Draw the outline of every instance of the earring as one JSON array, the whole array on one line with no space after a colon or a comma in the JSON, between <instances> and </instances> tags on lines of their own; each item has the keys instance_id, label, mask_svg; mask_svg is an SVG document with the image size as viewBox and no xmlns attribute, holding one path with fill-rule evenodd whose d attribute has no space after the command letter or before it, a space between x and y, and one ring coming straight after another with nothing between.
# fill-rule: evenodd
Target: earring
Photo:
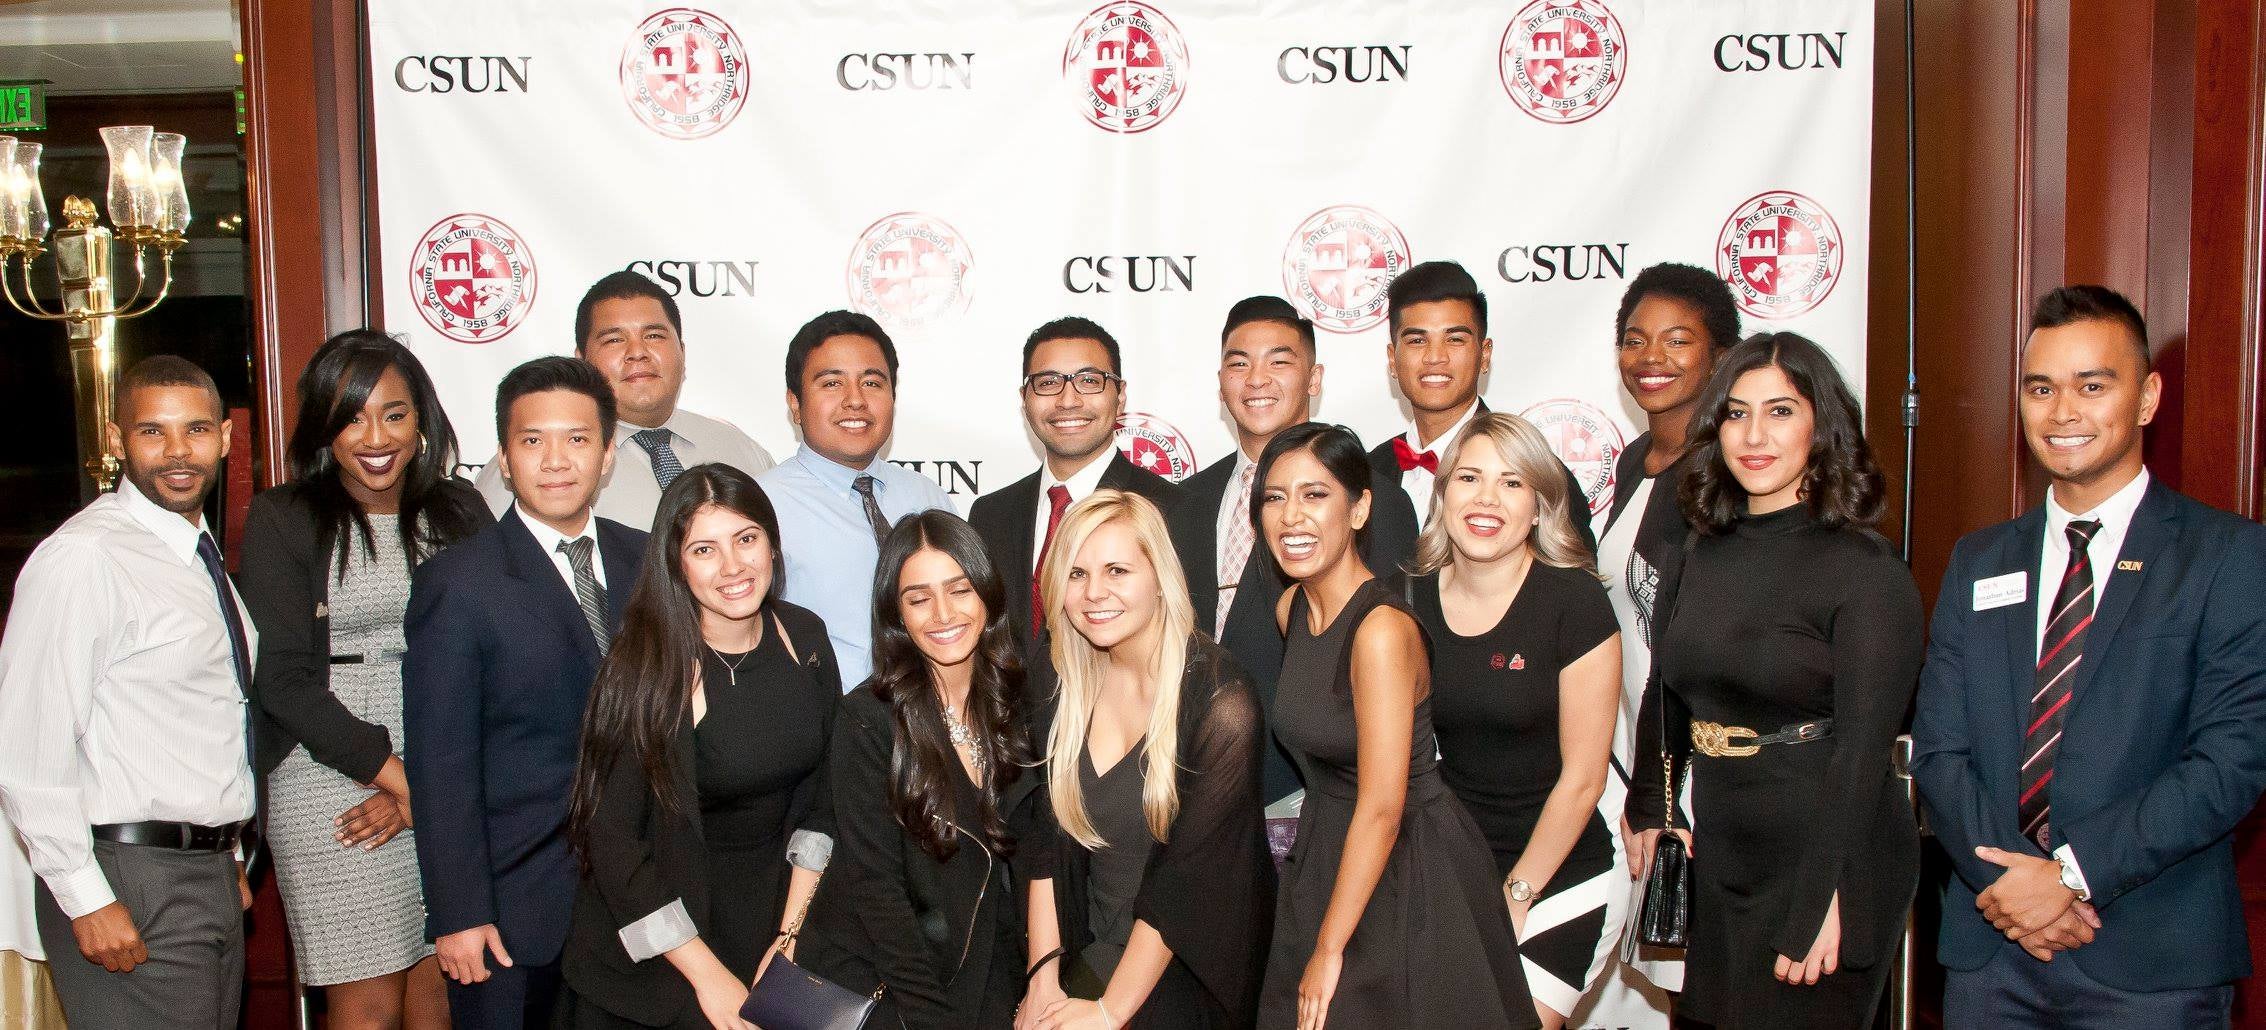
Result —
<instances>
[{"instance_id":1,"label":"earring","mask_svg":"<svg viewBox=\"0 0 2266 1030\"><path fill-rule=\"evenodd\" d=\"M428 447L428 442L424 433L418 432L419 446L417 454L421 456L425 453Z\"/></svg>"}]
</instances>

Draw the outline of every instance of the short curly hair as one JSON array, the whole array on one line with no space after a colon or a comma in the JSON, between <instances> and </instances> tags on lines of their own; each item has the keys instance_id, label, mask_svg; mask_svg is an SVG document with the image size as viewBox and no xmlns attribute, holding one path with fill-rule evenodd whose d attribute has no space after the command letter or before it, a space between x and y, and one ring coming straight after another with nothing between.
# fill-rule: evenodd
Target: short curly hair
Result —
<instances>
[{"instance_id":1,"label":"short curly hair","mask_svg":"<svg viewBox=\"0 0 2266 1030\"><path fill-rule=\"evenodd\" d=\"M1660 263L1644 268L1623 293L1614 327L1614 340L1617 344L1626 332L1635 308L1647 297L1662 296L1683 302L1699 310L1714 353L1718 355L1740 341L1740 314L1728 285L1713 273L1692 265L1677 263Z\"/></svg>"},{"instance_id":2,"label":"short curly hair","mask_svg":"<svg viewBox=\"0 0 2266 1030\"><path fill-rule=\"evenodd\" d=\"M1814 342L1793 332L1760 333L1734 346L1719 361L1711 381L1699 400L1690 438L1691 458L1678 497L1684 516L1703 534L1723 534L1745 513L1748 494L1730 473L1720 440L1732 388L1745 373L1768 366L1779 369L1814 410L1812 440L1802 479L1801 499L1818 523L1829 528L1871 528L1881 516L1885 492L1884 477L1864 436L1861 409L1830 357Z\"/></svg>"}]
</instances>

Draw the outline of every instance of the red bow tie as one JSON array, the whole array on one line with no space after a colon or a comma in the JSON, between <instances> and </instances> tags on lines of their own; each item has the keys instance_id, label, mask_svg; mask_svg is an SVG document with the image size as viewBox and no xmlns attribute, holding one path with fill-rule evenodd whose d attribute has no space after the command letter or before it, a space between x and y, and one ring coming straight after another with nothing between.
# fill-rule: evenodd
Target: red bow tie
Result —
<instances>
[{"instance_id":1,"label":"red bow tie","mask_svg":"<svg viewBox=\"0 0 2266 1030\"><path fill-rule=\"evenodd\" d=\"M1405 436L1396 436L1393 440L1393 449L1399 469L1404 472L1420 467L1436 474L1438 463L1437 455L1431 451L1417 452L1407 443Z\"/></svg>"}]
</instances>

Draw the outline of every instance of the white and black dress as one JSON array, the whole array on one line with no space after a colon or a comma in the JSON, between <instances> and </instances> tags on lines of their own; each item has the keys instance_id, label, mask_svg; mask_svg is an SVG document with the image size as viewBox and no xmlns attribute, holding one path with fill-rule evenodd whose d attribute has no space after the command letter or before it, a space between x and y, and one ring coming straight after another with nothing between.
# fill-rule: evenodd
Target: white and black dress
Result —
<instances>
[{"instance_id":1,"label":"white and black dress","mask_svg":"<svg viewBox=\"0 0 2266 1030\"><path fill-rule=\"evenodd\" d=\"M1432 711L1445 781L1485 834L1499 877L1506 877L1522 855L1562 769L1560 746L1560 672L1613 636L1619 628L1604 588L1586 569L1555 567L1536 562L1496 626L1468 637L1449 628L1440 601L1438 573L1410 577L1405 588L1431 646ZM1617 896L1627 893L1628 878L1614 870L1615 842L1604 818L1593 809L1572 850L1533 900L1518 949L1534 999L1560 1013L1571 1013L1616 949L1622 914Z\"/></svg>"}]
</instances>

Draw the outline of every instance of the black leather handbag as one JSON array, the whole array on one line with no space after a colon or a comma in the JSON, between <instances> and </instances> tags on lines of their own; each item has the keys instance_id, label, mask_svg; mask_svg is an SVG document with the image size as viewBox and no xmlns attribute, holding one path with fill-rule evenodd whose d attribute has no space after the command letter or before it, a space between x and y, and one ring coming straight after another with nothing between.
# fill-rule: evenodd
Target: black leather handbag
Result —
<instances>
[{"instance_id":1,"label":"black leather handbag","mask_svg":"<svg viewBox=\"0 0 2266 1030\"><path fill-rule=\"evenodd\" d=\"M1690 856L1682 837L1664 828L1656 840L1651 863L1624 945L1624 960L1633 960L1636 946L1680 949L1689 947L1692 883ZM1653 688L1661 691L1658 707L1661 725L1660 744L1663 769L1663 820L1670 826L1674 825L1678 782L1668 743L1666 684L1656 675L1661 663L1657 648L1653 656ZM1678 571L1679 581L1690 563L1696 541L1688 535L1683 546L1683 566ZM1679 582L1678 597L1670 603L1669 619L1660 623L1664 640L1666 624L1673 619L1681 593Z\"/></svg>"},{"instance_id":2,"label":"black leather handbag","mask_svg":"<svg viewBox=\"0 0 2266 1030\"><path fill-rule=\"evenodd\" d=\"M796 965L783 954L775 955L753 986L740 1011L741 1018L767 1030L863 1030L877 1005L880 988L871 997L851 991Z\"/></svg>"}]
</instances>

